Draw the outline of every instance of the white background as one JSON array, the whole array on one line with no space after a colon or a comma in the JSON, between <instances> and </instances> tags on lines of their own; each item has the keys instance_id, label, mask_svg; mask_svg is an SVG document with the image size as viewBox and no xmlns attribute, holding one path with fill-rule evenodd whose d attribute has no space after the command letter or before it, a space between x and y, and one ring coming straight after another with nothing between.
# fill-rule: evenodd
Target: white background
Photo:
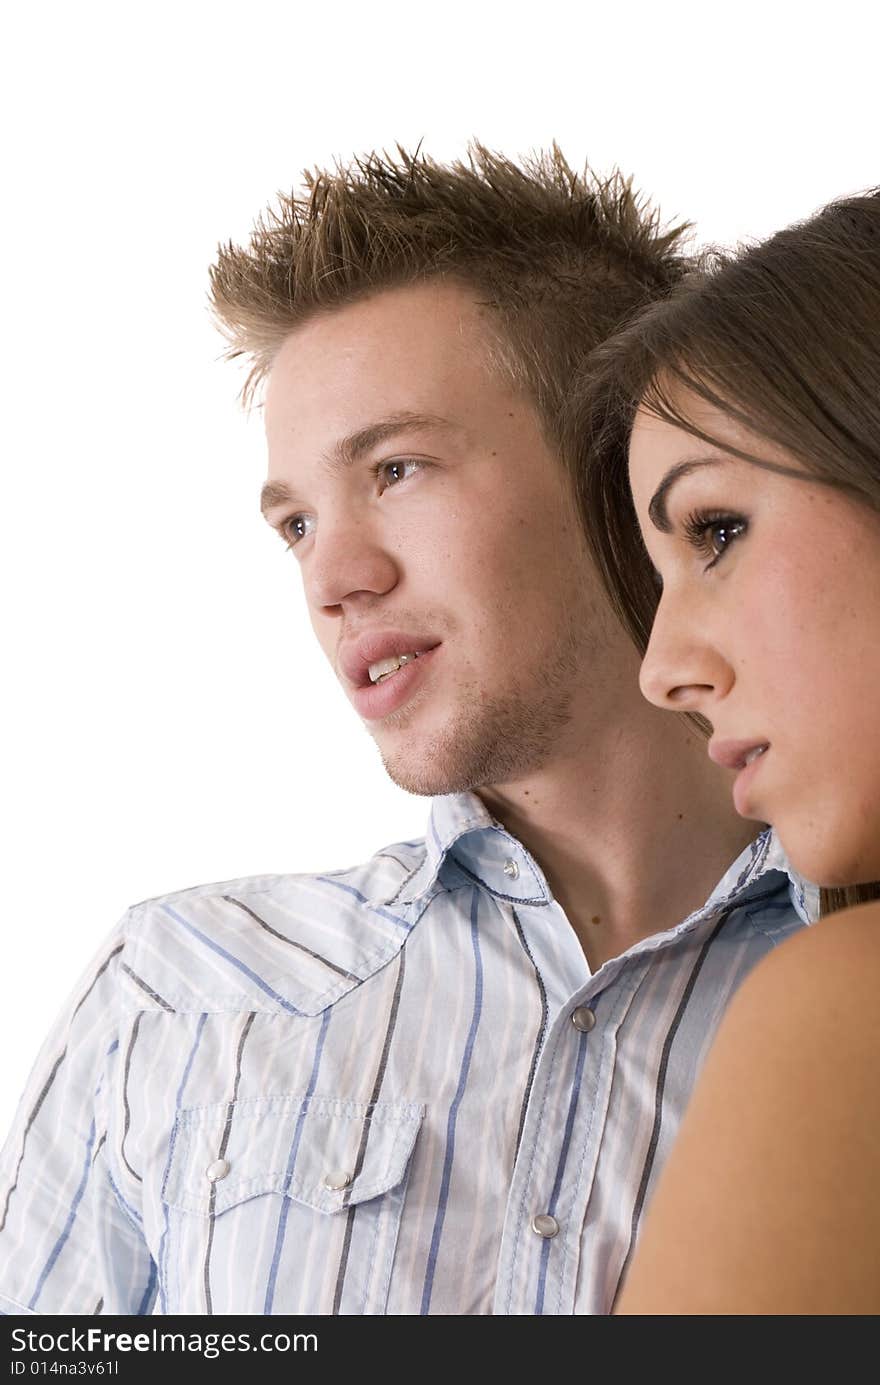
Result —
<instances>
[{"instance_id":1,"label":"white background","mask_svg":"<svg viewBox=\"0 0 880 1385\"><path fill-rule=\"evenodd\" d=\"M802 4L542 4L518 11L509 4L179 3L28 3L5 17L2 59L2 500L2 996L0 1000L0 1128L5 1129L44 1031L94 950L129 902L193 883L254 872L344 867L391 841L422 834L427 805L386 782L376 753L311 640L293 563L256 515L263 460L260 414L245 419L235 402L242 375L225 363L205 309L207 268L219 239L245 237L255 214L306 167L400 141L445 159L463 154L469 136L515 156L558 140L572 162L624 168L670 218L693 218L701 238L729 242L770 232L833 197L877 183L876 41L860 4L824 6L828 29Z\"/></svg>"}]
</instances>

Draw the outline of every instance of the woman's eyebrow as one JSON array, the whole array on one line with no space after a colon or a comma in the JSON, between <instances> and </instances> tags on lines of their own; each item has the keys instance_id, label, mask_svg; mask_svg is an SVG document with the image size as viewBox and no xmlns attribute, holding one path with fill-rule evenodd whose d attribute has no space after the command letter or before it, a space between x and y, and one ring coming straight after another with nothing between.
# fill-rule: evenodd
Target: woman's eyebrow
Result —
<instances>
[{"instance_id":1,"label":"woman's eyebrow","mask_svg":"<svg viewBox=\"0 0 880 1385\"><path fill-rule=\"evenodd\" d=\"M664 533L669 533L672 527L667 510L667 496L673 485L684 476L697 469L707 466L720 464L734 460L730 456L710 455L704 458L691 459L677 464L668 471L654 493L648 507L648 514L655 528Z\"/></svg>"}]
</instances>

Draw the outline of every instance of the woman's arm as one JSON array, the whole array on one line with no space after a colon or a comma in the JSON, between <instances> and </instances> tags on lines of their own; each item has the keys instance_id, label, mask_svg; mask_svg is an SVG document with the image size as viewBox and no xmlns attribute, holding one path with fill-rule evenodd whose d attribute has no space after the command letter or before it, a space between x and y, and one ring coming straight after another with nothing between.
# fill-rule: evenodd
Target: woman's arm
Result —
<instances>
[{"instance_id":1,"label":"woman's arm","mask_svg":"<svg viewBox=\"0 0 880 1385\"><path fill-rule=\"evenodd\" d=\"M871 1314L880 1313L880 906L873 904L832 916L781 945L743 984L722 1023L653 1200L616 1312L627 1314Z\"/></svg>"}]
</instances>

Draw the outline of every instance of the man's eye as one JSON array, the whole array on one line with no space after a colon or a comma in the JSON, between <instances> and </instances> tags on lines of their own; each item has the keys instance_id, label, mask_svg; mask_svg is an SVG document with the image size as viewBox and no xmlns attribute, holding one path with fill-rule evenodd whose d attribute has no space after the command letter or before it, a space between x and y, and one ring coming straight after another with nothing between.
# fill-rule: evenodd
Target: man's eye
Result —
<instances>
[{"instance_id":1,"label":"man's eye","mask_svg":"<svg viewBox=\"0 0 880 1385\"><path fill-rule=\"evenodd\" d=\"M293 547L314 530L314 517L303 513L299 513L284 521L282 528L282 535L287 541L289 547Z\"/></svg>"},{"instance_id":2,"label":"man's eye","mask_svg":"<svg viewBox=\"0 0 880 1385\"><path fill-rule=\"evenodd\" d=\"M373 472L382 483L382 490L395 485L409 478L422 465L419 460L411 458L404 458L378 463Z\"/></svg>"}]
</instances>

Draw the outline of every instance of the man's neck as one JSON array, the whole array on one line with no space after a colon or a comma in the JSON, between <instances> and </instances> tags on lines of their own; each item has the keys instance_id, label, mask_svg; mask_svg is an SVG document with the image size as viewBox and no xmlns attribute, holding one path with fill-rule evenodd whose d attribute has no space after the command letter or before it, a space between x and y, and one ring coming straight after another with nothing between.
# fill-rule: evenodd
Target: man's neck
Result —
<instances>
[{"instance_id":1,"label":"man's neck","mask_svg":"<svg viewBox=\"0 0 880 1385\"><path fill-rule=\"evenodd\" d=\"M738 817L732 804L729 772L720 770L707 759L705 740L683 720L643 704L585 747L569 747L540 772L512 783L477 789L492 814L523 843L542 867L554 896L575 930L592 971L643 938L672 927L703 904L722 875L761 828Z\"/></svg>"}]
</instances>

